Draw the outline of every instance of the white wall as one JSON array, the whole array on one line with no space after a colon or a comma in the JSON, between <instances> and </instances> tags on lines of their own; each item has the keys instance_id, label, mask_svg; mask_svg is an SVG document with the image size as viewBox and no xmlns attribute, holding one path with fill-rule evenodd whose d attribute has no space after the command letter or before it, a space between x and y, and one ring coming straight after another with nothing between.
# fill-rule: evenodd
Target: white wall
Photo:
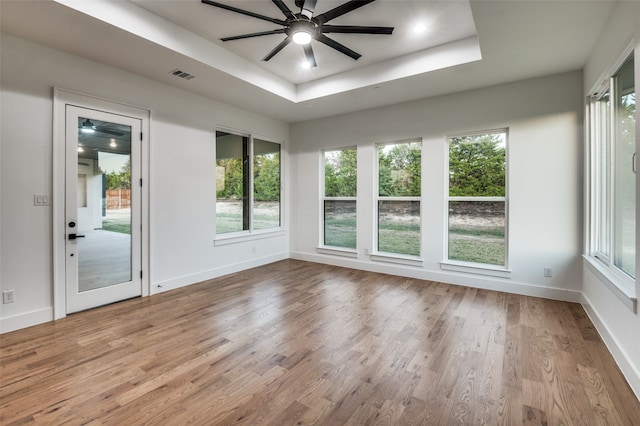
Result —
<instances>
[{"instance_id":1,"label":"white wall","mask_svg":"<svg viewBox=\"0 0 640 426\"><path fill-rule=\"evenodd\" d=\"M582 72L574 72L503 85L291 125L292 197L295 201L291 227L291 249L293 257L458 284L578 301L581 287L582 209ZM445 212L447 135L488 129L509 128L509 266L512 272L508 279L440 270L440 262L444 260L444 243L447 225ZM422 267L394 265L370 260L363 250L373 249L375 204L375 143L406 139L416 137L423 139L422 163L423 195L422 247L424 263ZM318 254L320 220L320 151L324 148L354 146L358 147L358 259ZM553 278L545 278L542 271L546 267L553 268Z\"/></svg>"},{"instance_id":2,"label":"white wall","mask_svg":"<svg viewBox=\"0 0 640 426\"><path fill-rule=\"evenodd\" d=\"M1 170L0 253L1 257L0 286L2 290L15 289L16 303L0 305L0 331L7 331L53 319L52 236L53 224L51 207L34 207L33 193L52 193L52 146L53 86L145 108L151 110L150 149L150 258L151 294L286 257L288 253L288 236L284 233L268 238L218 247L214 246L215 127L219 125L237 129L274 141L287 143L289 127L286 123L255 114L179 89L6 34L1 35ZM286 168L286 144L283 157Z\"/></svg>"},{"instance_id":3,"label":"white wall","mask_svg":"<svg viewBox=\"0 0 640 426\"><path fill-rule=\"evenodd\" d=\"M640 340L638 336L640 332L640 315L631 311L605 284L602 280L585 265L583 269L584 278L583 285L583 305L600 333L637 396L640 398ZM585 68L584 93L585 98L606 77L610 75L628 47L635 47L635 79L636 93L640 92L640 2L619 2L616 7L598 43ZM640 152L640 113L636 109L636 152ZM636 226L636 265L640 265L640 226ZM636 200L640 200L640 176L637 176L636 191ZM640 208L636 207L636 224L640 224ZM640 282L636 279L636 295L640 295Z\"/></svg>"}]
</instances>

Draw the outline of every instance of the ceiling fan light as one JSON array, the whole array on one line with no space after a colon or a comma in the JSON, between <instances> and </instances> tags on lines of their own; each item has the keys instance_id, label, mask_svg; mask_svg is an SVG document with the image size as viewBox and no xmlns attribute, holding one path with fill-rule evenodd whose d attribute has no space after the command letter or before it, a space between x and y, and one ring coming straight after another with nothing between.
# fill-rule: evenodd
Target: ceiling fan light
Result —
<instances>
[{"instance_id":1,"label":"ceiling fan light","mask_svg":"<svg viewBox=\"0 0 640 426\"><path fill-rule=\"evenodd\" d=\"M310 43L312 39L312 35L308 32L303 30L293 33L292 38L293 42L300 45L305 45Z\"/></svg>"}]
</instances>

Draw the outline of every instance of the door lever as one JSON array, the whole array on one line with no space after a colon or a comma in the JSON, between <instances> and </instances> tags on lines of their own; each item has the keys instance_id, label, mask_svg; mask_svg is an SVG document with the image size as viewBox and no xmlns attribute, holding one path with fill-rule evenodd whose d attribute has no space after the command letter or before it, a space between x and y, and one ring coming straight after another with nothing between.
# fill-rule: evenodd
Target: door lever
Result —
<instances>
[{"instance_id":1,"label":"door lever","mask_svg":"<svg viewBox=\"0 0 640 426\"><path fill-rule=\"evenodd\" d=\"M70 240L74 240L78 238L84 238L85 236L86 235L69 234L68 235L68 239Z\"/></svg>"}]
</instances>

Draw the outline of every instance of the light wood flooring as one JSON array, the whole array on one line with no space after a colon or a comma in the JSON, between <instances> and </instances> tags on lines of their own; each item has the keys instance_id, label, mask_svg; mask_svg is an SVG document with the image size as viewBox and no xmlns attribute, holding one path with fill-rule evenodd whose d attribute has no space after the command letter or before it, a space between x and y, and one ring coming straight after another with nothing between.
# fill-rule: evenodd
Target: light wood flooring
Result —
<instances>
[{"instance_id":1,"label":"light wood flooring","mask_svg":"<svg viewBox=\"0 0 640 426\"><path fill-rule=\"evenodd\" d=\"M145 298L135 299L73 315L62 320L2 335L0 358L0 424L179 425L249 424L254 425L341 425L345 424L432 425L464 424L473 425L640 425L640 406L580 305L288 260Z\"/></svg>"}]
</instances>

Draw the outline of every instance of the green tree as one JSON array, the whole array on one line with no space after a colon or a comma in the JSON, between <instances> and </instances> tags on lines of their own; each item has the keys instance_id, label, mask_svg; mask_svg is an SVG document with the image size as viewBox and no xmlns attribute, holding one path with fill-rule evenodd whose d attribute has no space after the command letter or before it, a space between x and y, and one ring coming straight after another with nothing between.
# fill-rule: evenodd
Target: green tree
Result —
<instances>
[{"instance_id":1,"label":"green tree","mask_svg":"<svg viewBox=\"0 0 640 426\"><path fill-rule=\"evenodd\" d=\"M346 149L344 150L329 152L325 154L325 196L332 197L355 197L357 194L357 153L356 149Z\"/></svg>"},{"instance_id":2,"label":"green tree","mask_svg":"<svg viewBox=\"0 0 640 426\"><path fill-rule=\"evenodd\" d=\"M131 168L130 157L123 166L119 172L112 172L106 174L106 189L131 189Z\"/></svg>"},{"instance_id":3,"label":"green tree","mask_svg":"<svg viewBox=\"0 0 640 426\"><path fill-rule=\"evenodd\" d=\"M259 201L280 201L280 157L279 153L268 154L258 155L254 157L254 200Z\"/></svg>"},{"instance_id":4,"label":"green tree","mask_svg":"<svg viewBox=\"0 0 640 426\"><path fill-rule=\"evenodd\" d=\"M505 196L505 148L500 135L494 134L478 136L454 138L450 140L449 161L449 196Z\"/></svg>"},{"instance_id":5,"label":"green tree","mask_svg":"<svg viewBox=\"0 0 640 426\"><path fill-rule=\"evenodd\" d=\"M243 195L243 168L242 159L238 158L229 158L231 159L219 160L215 163L219 167L223 167L224 171L224 189L216 191L216 197L220 199L242 199Z\"/></svg>"},{"instance_id":6,"label":"green tree","mask_svg":"<svg viewBox=\"0 0 640 426\"><path fill-rule=\"evenodd\" d=\"M381 146L379 150L379 196L421 196L421 151L419 143L401 143L401 144Z\"/></svg>"}]
</instances>

